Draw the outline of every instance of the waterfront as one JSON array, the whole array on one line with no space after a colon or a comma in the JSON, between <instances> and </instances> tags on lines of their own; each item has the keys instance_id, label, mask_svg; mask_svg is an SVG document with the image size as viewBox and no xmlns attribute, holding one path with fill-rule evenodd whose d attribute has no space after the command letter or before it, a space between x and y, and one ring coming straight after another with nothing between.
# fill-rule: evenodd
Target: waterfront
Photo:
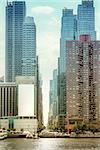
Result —
<instances>
[{"instance_id":1,"label":"waterfront","mask_svg":"<svg viewBox=\"0 0 100 150\"><path fill-rule=\"evenodd\" d=\"M35 139L23 139L17 138L19 139L6 139L2 141L0 141L0 150L91 150L89 149L94 150L100 150L100 138L80 138L80 139L78 138L74 139L76 138L68 138L64 139L58 138L59 139L53 138L47 138L43 139L45 138Z\"/></svg>"}]
</instances>

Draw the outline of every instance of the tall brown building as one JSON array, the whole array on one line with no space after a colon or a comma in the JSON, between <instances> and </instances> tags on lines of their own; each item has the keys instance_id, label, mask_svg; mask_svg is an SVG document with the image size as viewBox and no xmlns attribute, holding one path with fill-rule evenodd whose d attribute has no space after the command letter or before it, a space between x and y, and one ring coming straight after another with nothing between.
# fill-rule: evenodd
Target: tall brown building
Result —
<instances>
[{"instance_id":1,"label":"tall brown building","mask_svg":"<svg viewBox=\"0 0 100 150\"><path fill-rule=\"evenodd\" d=\"M96 122L100 121L100 41L91 41L89 35L81 35L79 41L66 41L66 87L66 107L67 117L73 119L77 119L77 120L81 119L86 122L88 123L91 122Z\"/></svg>"}]
</instances>

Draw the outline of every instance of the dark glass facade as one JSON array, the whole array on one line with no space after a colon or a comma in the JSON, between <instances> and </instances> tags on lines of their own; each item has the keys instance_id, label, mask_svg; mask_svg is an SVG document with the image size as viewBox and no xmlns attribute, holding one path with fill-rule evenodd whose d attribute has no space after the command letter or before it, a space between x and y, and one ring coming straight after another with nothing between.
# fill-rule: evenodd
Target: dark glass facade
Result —
<instances>
[{"instance_id":1,"label":"dark glass facade","mask_svg":"<svg viewBox=\"0 0 100 150\"><path fill-rule=\"evenodd\" d=\"M23 23L26 13L26 9L25 2L23 1L14 1L12 2L8 2L6 8L6 36L5 34L6 38L6 42L5 59L5 78L6 82L10 82L15 81L15 77L22 74L22 67L21 63L22 57L22 31Z\"/></svg>"},{"instance_id":2,"label":"dark glass facade","mask_svg":"<svg viewBox=\"0 0 100 150\"><path fill-rule=\"evenodd\" d=\"M95 8L93 2L94 4L93 0L83 0L81 5L78 5L77 15L78 25L78 38L79 40L79 36L85 34L87 34L91 36L91 40L95 40L96 38L95 23Z\"/></svg>"}]
</instances>

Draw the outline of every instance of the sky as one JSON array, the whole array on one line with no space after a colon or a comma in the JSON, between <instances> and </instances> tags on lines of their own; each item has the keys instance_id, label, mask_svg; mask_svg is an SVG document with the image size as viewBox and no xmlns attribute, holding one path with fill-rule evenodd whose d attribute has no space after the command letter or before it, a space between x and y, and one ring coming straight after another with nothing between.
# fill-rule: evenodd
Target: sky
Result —
<instances>
[{"instance_id":1,"label":"sky","mask_svg":"<svg viewBox=\"0 0 100 150\"><path fill-rule=\"evenodd\" d=\"M49 108L49 80L52 79L53 70L57 68L57 63L59 55L60 49L59 41L60 41L61 22L62 10L64 7L74 9L74 11L75 15L77 11L77 6L79 3L80 5L82 0L26 0L27 14L27 16L33 16L36 25L37 33L37 55L39 56L39 60L40 72L42 77L43 83L43 105L44 121L46 125L47 121L47 120ZM3 74L4 76L5 63L4 65L5 59L5 12L6 0L0 0L0 78ZM100 25L99 21L100 15L100 0L94 0L95 5L96 9L95 13L96 15L96 23L97 39L100 40ZM13 0L9 0L7 1L11 1ZM17 0L19 1L21 0Z\"/></svg>"}]
</instances>

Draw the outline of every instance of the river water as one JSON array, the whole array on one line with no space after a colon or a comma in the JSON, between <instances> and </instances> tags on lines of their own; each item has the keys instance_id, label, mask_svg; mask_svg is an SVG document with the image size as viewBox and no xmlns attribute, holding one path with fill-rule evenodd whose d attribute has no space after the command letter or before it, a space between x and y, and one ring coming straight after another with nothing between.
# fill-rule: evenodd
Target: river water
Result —
<instances>
[{"instance_id":1,"label":"river water","mask_svg":"<svg viewBox=\"0 0 100 150\"><path fill-rule=\"evenodd\" d=\"M41 138L39 139L6 139L2 141L0 141L0 150L100 150L100 138L82 138L78 139L72 138L65 138L67 139L61 138L63 139L59 138Z\"/></svg>"}]
</instances>

